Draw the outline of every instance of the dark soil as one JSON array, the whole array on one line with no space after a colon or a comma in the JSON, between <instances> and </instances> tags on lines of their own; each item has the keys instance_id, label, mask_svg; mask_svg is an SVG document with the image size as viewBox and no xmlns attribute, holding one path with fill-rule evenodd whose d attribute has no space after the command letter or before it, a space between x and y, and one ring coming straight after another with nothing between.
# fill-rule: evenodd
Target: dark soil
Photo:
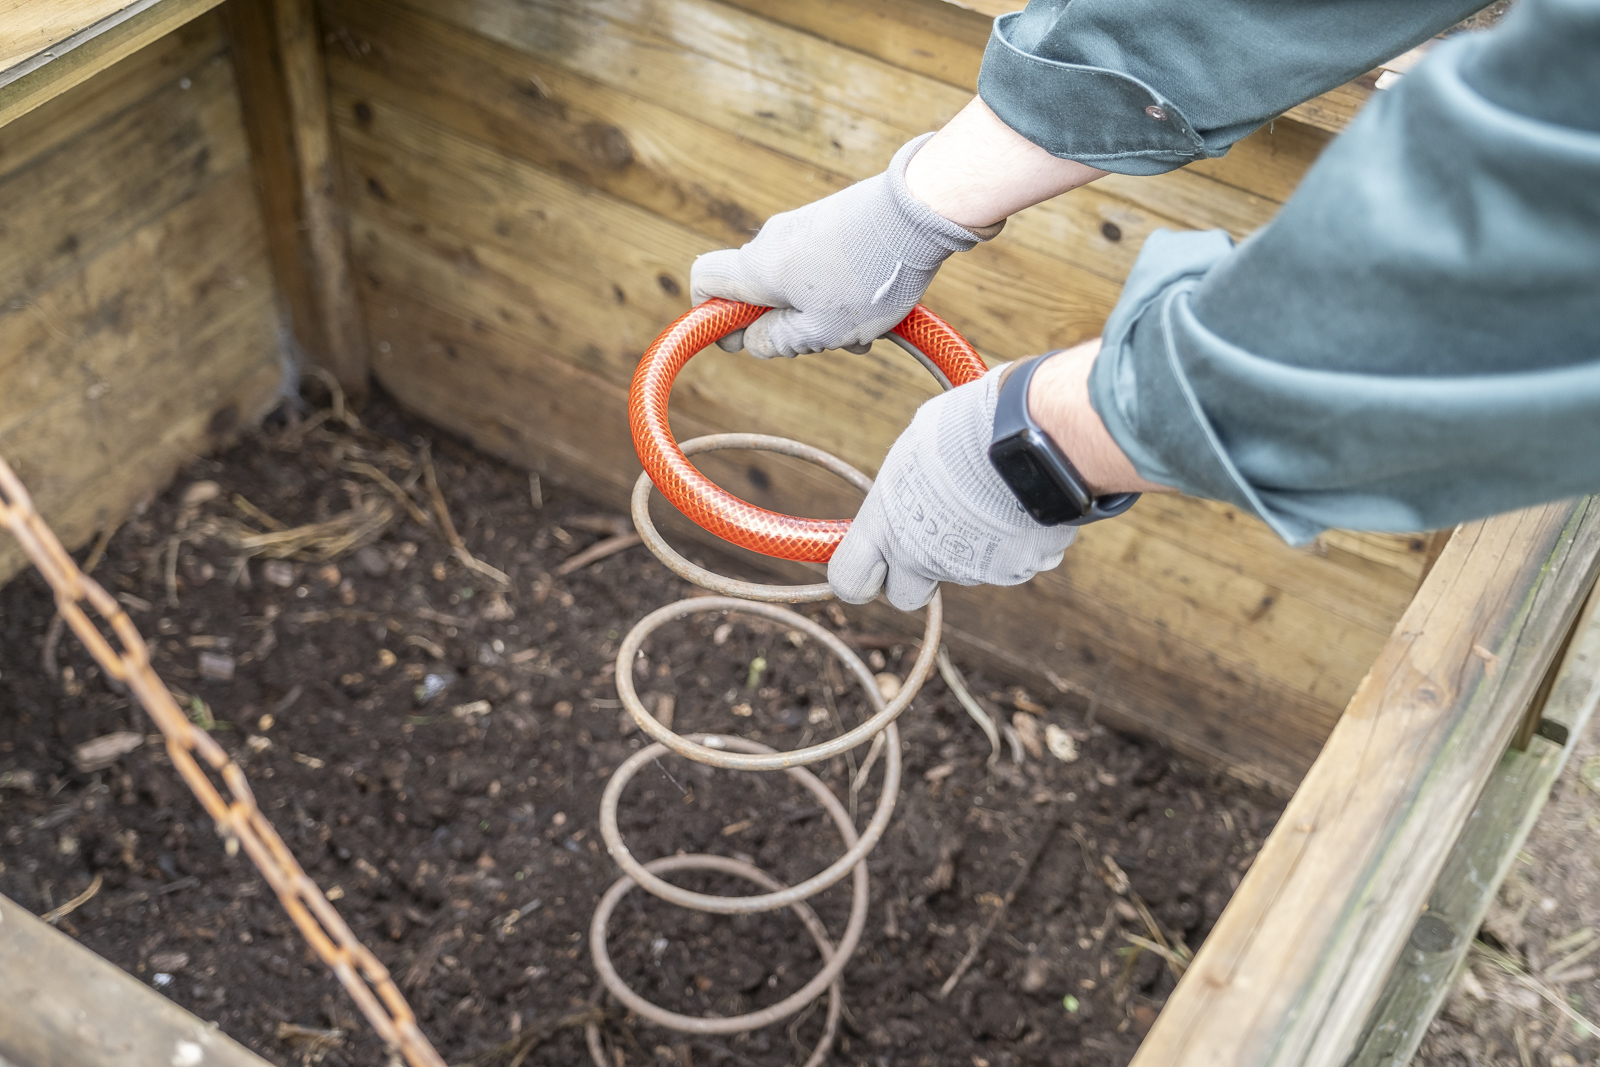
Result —
<instances>
[{"instance_id":1,"label":"dark soil","mask_svg":"<svg viewBox=\"0 0 1600 1067\"><path fill-rule=\"evenodd\" d=\"M527 475L435 434L376 400L364 414L373 431L281 422L222 456L199 462L116 533L95 576L129 605L163 676L247 771L265 811L314 879L399 979L427 1032L450 1062L509 1063L519 1049L495 1047L537 1034L598 995L585 937L596 898L618 875L598 838L598 798L612 769L643 743L620 710L610 673L617 641L647 611L694 592L637 546L562 579L551 572L607 533L593 503L547 487L535 508ZM1010 689L969 670L974 689L1003 722L1017 713L1068 730L1081 755L1067 763L1044 751L986 768L989 745L936 675L901 721L907 783L886 837L871 858L872 904L864 942L843 974L847 1015L833 1062L844 1064L1125 1064L1174 984L1171 965L1125 936L1153 937L1142 906L1168 941L1196 948L1213 924L1277 815L1278 805L1145 742L1088 723L1071 699ZM142 711L112 689L70 634L58 643L54 678L43 667L53 605L31 571L0 590L0 891L40 914L80 894L99 873L104 887L57 926L276 1063L381 1064L384 1051L242 855L231 856L153 738L107 767L79 769L76 747L116 731L154 732ZM676 696L676 729L739 732L791 749L854 722L866 704L811 641L736 617L703 616L658 632L635 667L641 692ZM681 1012L730 1014L772 1002L800 986L819 965L818 953L791 912L727 919L678 910L636 890L620 906L609 941L620 971L645 995ZM784 776L725 773L665 757L624 794L621 824L641 858L688 850L743 855L790 883L819 869L839 852L838 837L810 796ZM369 462L405 485L430 435L445 497L467 546L513 579L505 595L455 559L439 536L402 512L374 543L328 562L241 560L227 529L266 527L239 498L287 526L329 520L359 500L391 500L349 462ZM696 1041L643 1024L602 999L616 1063L773 1064L797 1062L821 1030L821 1009L752 1035ZM810 612L850 637L878 670L902 675L915 651L835 606ZM1042 841L1043 850L977 962L945 1001L938 991ZM584 1063L581 1030L541 1035L528 1064ZM849 890L839 885L812 902L835 935L844 928ZM854 761L814 768L845 800ZM881 772L858 798L864 825ZM751 890L707 876L699 884L725 893ZM165 554L180 534L170 588Z\"/></svg>"}]
</instances>

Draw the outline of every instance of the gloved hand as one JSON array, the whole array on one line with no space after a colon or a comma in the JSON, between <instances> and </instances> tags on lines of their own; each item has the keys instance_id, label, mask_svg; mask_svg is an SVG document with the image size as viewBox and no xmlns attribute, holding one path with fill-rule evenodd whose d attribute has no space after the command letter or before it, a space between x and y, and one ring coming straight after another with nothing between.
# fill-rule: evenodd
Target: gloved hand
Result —
<instances>
[{"instance_id":1,"label":"gloved hand","mask_svg":"<svg viewBox=\"0 0 1600 1067\"><path fill-rule=\"evenodd\" d=\"M943 260L999 233L1004 221L976 232L946 220L908 192L904 176L910 159L932 133L913 139L896 153L887 171L803 207L773 216L747 245L698 256L691 269L691 298L696 304L715 296L773 308L747 328L718 341L729 352L743 347L762 359L843 347L859 353L902 320L919 301Z\"/></svg>"},{"instance_id":2,"label":"gloved hand","mask_svg":"<svg viewBox=\"0 0 1600 1067\"><path fill-rule=\"evenodd\" d=\"M888 601L902 610L913 610L929 602L938 583L1015 585L1058 565L1076 533L1075 526L1042 526L1027 514L987 458L1002 367L924 403L891 449L851 528L829 562L829 582L839 599L855 604L868 603L885 584Z\"/></svg>"}]
</instances>

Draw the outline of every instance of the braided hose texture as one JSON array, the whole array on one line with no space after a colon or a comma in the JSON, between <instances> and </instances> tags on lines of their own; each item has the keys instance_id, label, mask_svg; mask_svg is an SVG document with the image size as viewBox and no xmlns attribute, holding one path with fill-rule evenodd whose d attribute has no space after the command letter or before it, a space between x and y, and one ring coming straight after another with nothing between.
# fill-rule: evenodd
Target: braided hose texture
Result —
<instances>
[{"instance_id":1,"label":"braided hose texture","mask_svg":"<svg viewBox=\"0 0 1600 1067\"><path fill-rule=\"evenodd\" d=\"M785 515L750 504L719 487L692 465L672 437L668 421L668 400L675 377L692 356L720 338L755 321L768 309L715 297L695 307L669 326L645 351L632 382L629 401L630 426L637 453L647 474L668 501L696 524L733 544L773 557L804 562L827 562L849 527L849 520L821 520ZM973 347L946 322L919 304L893 331L925 354L956 387L981 377L987 368Z\"/></svg>"}]
</instances>

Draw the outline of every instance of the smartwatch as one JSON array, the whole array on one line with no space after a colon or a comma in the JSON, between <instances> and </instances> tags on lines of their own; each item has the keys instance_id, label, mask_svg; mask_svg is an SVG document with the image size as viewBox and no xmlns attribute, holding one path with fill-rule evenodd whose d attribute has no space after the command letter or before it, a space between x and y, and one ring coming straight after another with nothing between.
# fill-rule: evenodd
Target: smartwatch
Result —
<instances>
[{"instance_id":1,"label":"smartwatch","mask_svg":"<svg viewBox=\"0 0 1600 1067\"><path fill-rule=\"evenodd\" d=\"M1027 396L1033 374L1054 352L1024 361L1010 371L1001 385L994 418L992 442L988 454L992 464L1026 512L1041 525L1078 525L1123 514L1141 495L1133 492L1094 496L1068 458L1029 414Z\"/></svg>"}]
</instances>

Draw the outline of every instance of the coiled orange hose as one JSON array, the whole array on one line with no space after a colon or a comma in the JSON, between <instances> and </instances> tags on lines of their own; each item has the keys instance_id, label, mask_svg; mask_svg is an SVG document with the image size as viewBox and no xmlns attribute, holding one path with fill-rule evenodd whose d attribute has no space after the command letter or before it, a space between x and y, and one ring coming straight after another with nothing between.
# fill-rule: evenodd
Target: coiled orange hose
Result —
<instances>
[{"instance_id":1,"label":"coiled orange hose","mask_svg":"<svg viewBox=\"0 0 1600 1067\"><path fill-rule=\"evenodd\" d=\"M777 558L811 562L827 562L849 527L849 520L819 520L781 514L747 503L713 483L693 466L672 437L668 421L668 397L677 374L692 356L725 335L749 325L768 309L715 297L691 309L666 329L644 353L630 388L629 413L633 440L643 467L665 498L699 526L734 544ZM893 331L924 353L956 387L978 379L987 369L974 348L946 322L919 304Z\"/></svg>"}]
</instances>

